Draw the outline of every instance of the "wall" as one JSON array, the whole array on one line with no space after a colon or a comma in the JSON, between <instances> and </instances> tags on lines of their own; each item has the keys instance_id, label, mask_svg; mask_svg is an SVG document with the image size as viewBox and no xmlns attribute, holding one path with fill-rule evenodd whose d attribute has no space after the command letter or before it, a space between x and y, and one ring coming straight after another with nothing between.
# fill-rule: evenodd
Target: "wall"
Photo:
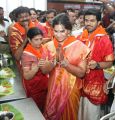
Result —
<instances>
[{"instance_id":1,"label":"wall","mask_svg":"<svg viewBox=\"0 0 115 120\"><path fill-rule=\"evenodd\" d=\"M19 6L25 6L30 8L33 7L37 9L43 10L47 10L47 0L0 0L0 6L4 8L6 18L7 17L8 18L9 13L14 9Z\"/></svg>"}]
</instances>

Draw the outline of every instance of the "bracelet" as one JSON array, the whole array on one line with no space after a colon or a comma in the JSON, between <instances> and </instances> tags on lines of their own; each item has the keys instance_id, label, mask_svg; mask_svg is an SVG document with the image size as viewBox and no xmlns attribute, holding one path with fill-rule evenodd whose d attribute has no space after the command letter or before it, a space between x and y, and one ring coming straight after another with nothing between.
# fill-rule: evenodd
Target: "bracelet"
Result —
<instances>
[{"instance_id":1,"label":"bracelet","mask_svg":"<svg viewBox=\"0 0 115 120\"><path fill-rule=\"evenodd\" d=\"M95 68L96 69L100 69L101 68L99 63L97 61L97 64Z\"/></svg>"}]
</instances>

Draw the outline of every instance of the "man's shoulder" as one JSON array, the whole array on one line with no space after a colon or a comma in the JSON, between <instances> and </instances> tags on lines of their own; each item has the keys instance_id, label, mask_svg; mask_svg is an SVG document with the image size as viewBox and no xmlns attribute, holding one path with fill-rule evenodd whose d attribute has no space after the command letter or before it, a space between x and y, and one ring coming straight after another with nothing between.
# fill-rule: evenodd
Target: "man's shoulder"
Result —
<instances>
[{"instance_id":1,"label":"man's shoulder","mask_svg":"<svg viewBox=\"0 0 115 120\"><path fill-rule=\"evenodd\" d=\"M110 40L110 38L108 34L97 34L95 37L96 39L101 40Z\"/></svg>"}]
</instances>

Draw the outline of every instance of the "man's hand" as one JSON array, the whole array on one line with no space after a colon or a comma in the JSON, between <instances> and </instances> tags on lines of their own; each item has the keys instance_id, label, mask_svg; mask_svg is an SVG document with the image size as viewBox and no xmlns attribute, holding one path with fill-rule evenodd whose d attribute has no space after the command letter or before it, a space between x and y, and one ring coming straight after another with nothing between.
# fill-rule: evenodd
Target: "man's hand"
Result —
<instances>
[{"instance_id":1,"label":"man's hand","mask_svg":"<svg viewBox=\"0 0 115 120\"><path fill-rule=\"evenodd\" d=\"M89 60L88 67L90 69L95 69L97 65L97 62L93 60L91 60L90 62Z\"/></svg>"}]
</instances>

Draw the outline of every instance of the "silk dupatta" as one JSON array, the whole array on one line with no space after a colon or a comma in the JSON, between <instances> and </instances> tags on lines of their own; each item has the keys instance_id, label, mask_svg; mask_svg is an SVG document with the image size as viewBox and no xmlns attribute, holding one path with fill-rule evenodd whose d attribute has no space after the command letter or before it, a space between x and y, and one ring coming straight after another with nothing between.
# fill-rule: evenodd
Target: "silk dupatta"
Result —
<instances>
[{"instance_id":1,"label":"silk dupatta","mask_svg":"<svg viewBox=\"0 0 115 120\"><path fill-rule=\"evenodd\" d=\"M76 82L78 79L78 78L70 73L65 69L61 67L58 65L56 65L56 66L52 71L50 75L49 82L49 86L47 99L45 112L44 115L46 119L47 120L64 120L62 117L64 115L62 115L65 110L71 95L76 84ZM67 38L62 46L63 52L64 57L66 57L70 63L77 66L81 61L81 60L85 59L89 52L89 49L81 42L76 40L75 37L70 36L70 37ZM71 107L70 103L69 105L69 110L73 109L74 113L71 113L73 112L67 110L66 114L65 115L65 120L68 118L68 120L77 120L76 113L77 115L77 110ZM56 39L53 39L55 40L48 43L47 44L47 48L55 54L56 54L56 49L58 45L58 43ZM74 106L78 106L77 105L79 101L79 99L78 97L77 101L71 102L72 104L75 103ZM79 93L77 93L77 96L79 96ZM69 118L67 117L66 116L69 115Z\"/></svg>"}]
</instances>

